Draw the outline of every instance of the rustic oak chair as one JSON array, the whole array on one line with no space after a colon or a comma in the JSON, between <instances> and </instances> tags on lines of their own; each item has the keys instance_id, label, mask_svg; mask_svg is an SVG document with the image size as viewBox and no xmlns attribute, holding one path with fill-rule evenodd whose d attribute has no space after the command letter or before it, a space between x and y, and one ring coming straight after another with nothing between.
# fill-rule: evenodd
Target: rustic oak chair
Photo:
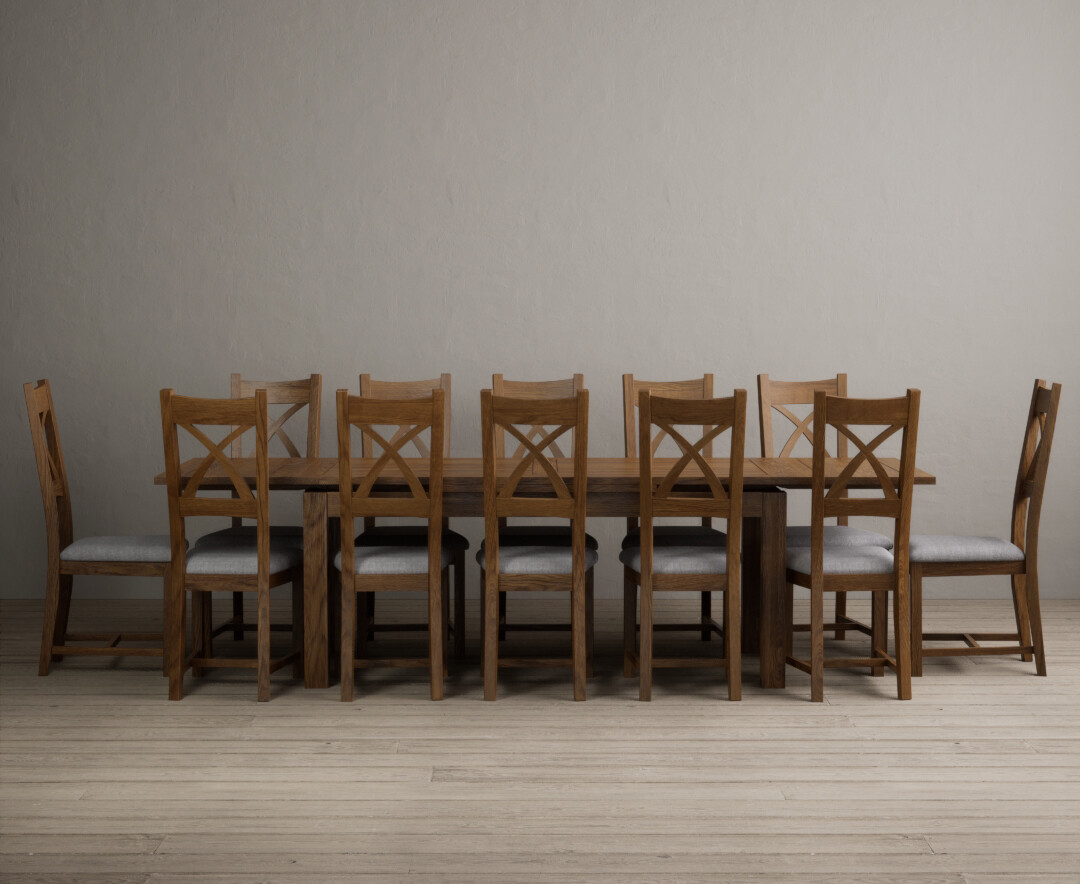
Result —
<instances>
[{"instance_id":1,"label":"rustic oak chair","mask_svg":"<svg viewBox=\"0 0 1080 884\"><path fill-rule=\"evenodd\" d=\"M758 374L759 417L762 457L775 458L773 415L774 411L789 421L794 427L780 451L779 457L792 456L797 443L802 439L812 442L813 408L802 418L790 409L794 406L812 406L817 392L821 391L830 396L847 397L847 374L839 373L836 378L813 381L774 381L766 374ZM825 542L827 546L854 546L873 545L892 550L893 541L884 534L850 526L846 516L836 517L836 524L825 526ZM852 621L846 615L846 593L836 595L834 623L828 624L826 628L834 631L835 638L843 640ZM810 547L810 526L788 526L784 537L787 549ZM836 435L835 457L848 458L848 440L841 434ZM796 629L803 632L809 628L807 624L799 624Z\"/></svg>"},{"instance_id":2,"label":"rustic oak chair","mask_svg":"<svg viewBox=\"0 0 1080 884\"><path fill-rule=\"evenodd\" d=\"M570 378L546 381L527 381L505 380L501 373L492 376L492 396L537 400L571 398L584 389L583 373L576 373ZM568 527L563 525L508 525L506 518L499 522L501 543L507 545L522 543L532 545L550 543L564 545L570 543L571 533ZM508 631L563 631L570 627L565 623L509 623L507 617L507 596L504 592L499 598L499 639L504 640ZM506 431L496 428L496 448L497 457L521 458L527 449L520 443L508 447ZM555 440L545 448L552 457L572 456L574 440L570 441L569 456ZM591 571L587 575L586 603L590 613L589 622L592 622L591 612L593 608L593 575ZM527 427L526 436L530 440L542 438L547 432L543 425ZM591 535L586 533L586 544L591 549L598 550L598 541Z\"/></svg>"},{"instance_id":3,"label":"rustic oak chair","mask_svg":"<svg viewBox=\"0 0 1080 884\"><path fill-rule=\"evenodd\" d=\"M640 458L640 530L632 537L637 542L625 547L619 556L632 580L624 590L624 671L632 672L636 662L639 670L639 699L651 700L653 667L723 666L728 670L728 699L741 700L740 599L743 462L745 437L746 390L736 390L731 398L696 400L658 396L643 388L638 395ZM724 592L723 638L724 657L658 659L653 653L654 593L668 591ZM728 529L724 544L679 541L669 535L662 544L657 544L656 517L726 518ZM675 441L682 455L663 475L655 474L653 426ZM712 456L713 440L730 428L730 469L727 489L705 458ZM707 490L679 489L677 483L693 464ZM640 652L635 652L637 586L641 585ZM701 429L695 442L678 428L688 426Z\"/></svg>"},{"instance_id":4,"label":"rustic oak chair","mask_svg":"<svg viewBox=\"0 0 1080 884\"><path fill-rule=\"evenodd\" d=\"M168 579L170 556L168 535L92 536L74 540L71 499L49 381L44 379L23 385L45 514L47 549L46 596L38 674L48 675L50 663L69 655L162 657L162 632L68 632L68 624L74 575L150 576ZM122 647L121 642L156 642L156 647ZM70 642L106 642L105 646L88 646Z\"/></svg>"},{"instance_id":5,"label":"rustic oak chair","mask_svg":"<svg viewBox=\"0 0 1080 884\"><path fill-rule=\"evenodd\" d=\"M495 701L499 666L572 666L575 701L586 699L587 662L591 651L591 617L586 600L587 576L597 562L597 552L587 547L585 530L587 471L588 392L584 390L567 399L530 399L494 396L491 390L483 390L481 400L484 487L485 543L476 556L481 568L484 699ZM564 591L571 596L571 659L521 658L499 660L498 609L499 593L508 591ZM570 537L564 541L552 531L540 541L505 543L500 533L500 521L509 517L528 517L568 519ZM570 432L573 455L573 478L568 485L547 453L553 444ZM497 458L499 431L518 440L524 455L510 462ZM529 429L539 426L555 428L538 436ZM535 466L543 473L542 477L525 477Z\"/></svg>"},{"instance_id":6,"label":"rustic oak chair","mask_svg":"<svg viewBox=\"0 0 1080 884\"><path fill-rule=\"evenodd\" d=\"M911 698L911 680L909 580L909 533L920 393L909 388L906 396L892 399L853 399L830 396L819 390L814 398L811 546L786 550L787 582L810 589L810 659L787 656L787 663L811 675L811 700L822 703L824 668L869 666L876 676L888 665L896 672L898 697L903 700ZM867 658L824 659L824 592L869 591L873 593L873 617L870 629L851 620L848 627L870 632L871 656ZM872 516L894 520L893 552L876 545L826 545L824 519L845 516ZM826 432L831 426L857 447L859 451L826 487ZM898 432L902 434L898 481L895 487L875 450ZM845 495L854 474L867 466L877 481L881 496L851 498ZM887 593L894 593L895 640L894 657L887 653ZM855 431L878 432L868 442Z\"/></svg>"},{"instance_id":7,"label":"rustic oak chair","mask_svg":"<svg viewBox=\"0 0 1080 884\"><path fill-rule=\"evenodd\" d=\"M444 390L434 387L421 398L391 400L350 396L346 389L337 392L339 485L342 548L333 561L341 580L341 701L353 700L355 668L423 666L429 669L432 700L442 700L445 668L447 584L452 552L444 543L442 511L445 410ZM363 599L368 593L421 591L427 593L429 654L424 658L382 660L365 657L367 629L356 629L357 593ZM427 519L427 543L423 546L395 543L376 545L354 544L352 527L356 518L404 517ZM360 480L353 478L351 433L354 426L381 448L380 456ZM427 489L402 454L402 449L425 431L430 431ZM397 480L388 490L376 484L380 478ZM400 428L392 436L380 430L388 425ZM367 623L363 613L359 622Z\"/></svg>"},{"instance_id":8,"label":"rustic oak chair","mask_svg":"<svg viewBox=\"0 0 1080 884\"><path fill-rule=\"evenodd\" d=\"M286 406L278 416L269 418L268 432L270 445L277 438L290 458L315 458L319 456L322 378L320 374L313 374L307 379L284 381L263 381L245 380L239 372L230 375L231 398L251 398L257 389L266 389L268 406ZM232 630L234 640L241 640L245 632L255 630L256 624L244 622L244 592L233 592L233 618L213 629L213 636ZM197 547L242 536L254 543L256 529L251 525L244 526L242 519L233 519L232 527L210 533L196 540ZM286 425L305 408L307 409L304 454L290 435ZM288 539L299 547L302 543L302 526L272 525L270 531L275 540ZM231 455L235 458L244 458L243 439L239 437L232 442ZM274 631L291 629L289 625L273 625Z\"/></svg>"},{"instance_id":9,"label":"rustic oak chair","mask_svg":"<svg viewBox=\"0 0 1080 884\"><path fill-rule=\"evenodd\" d=\"M623 374L624 433L625 457L638 458L638 400L641 390L660 396L688 399L712 399L713 374L705 374L702 378L683 381L637 381L632 374ZM653 524L653 541L655 545L698 543L723 546L725 542L724 533L712 527L710 518L704 517L699 526L687 525ZM703 642L710 640L713 631L720 628L711 617L712 592L701 592L701 623L689 627L682 624L654 625L654 629L679 630L700 628ZM622 548L641 545L637 518L627 518L627 533L622 542ZM624 599L636 598L636 578L628 568L624 565ZM660 430L651 441L648 451L655 455L667 434ZM710 441L703 453L705 457L712 457L712 445ZM627 677L633 675L633 671L623 671ZM631 617L630 613L624 611L624 619Z\"/></svg>"},{"instance_id":10,"label":"rustic oak chair","mask_svg":"<svg viewBox=\"0 0 1080 884\"><path fill-rule=\"evenodd\" d=\"M913 674L923 675L923 657L1018 654L1029 663L1034 653L1037 675L1046 676L1046 669L1038 587L1038 534L1041 508L1062 385L1036 379L1029 409L1013 499L1011 542L995 537L971 537L947 535L912 535L910 540ZM922 581L924 577L1011 575L1016 633L922 633ZM958 641L960 646L926 648L923 641ZM1012 644L982 645L982 641L1007 642Z\"/></svg>"},{"instance_id":11,"label":"rustic oak chair","mask_svg":"<svg viewBox=\"0 0 1080 884\"><path fill-rule=\"evenodd\" d=\"M267 393L259 388L250 399L209 399L182 397L167 389L160 391L171 533L171 572L167 591L165 645L170 700L182 699L184 675L189 667L196 676L211 668L254 668L257 672L259 702L270 700L270 674L292 662L294 676L302 675L303 611L303 551L288 538L272 538L270 533ZM237 590L257 595L256 658L250 659L225 658L213 656L212 593ZM255 543L243 535L197 546L186 553L186 520L200 515L254 520ZM277 658L271 658L270 590L285 584L292 584L292 652ZM247 431L254 430L255 480L246 479L226 449ZM193 472L181 472L179 433L181 429L208 452ZM199 493L204 482L210 477L228 480L233 496L228 498ZM187 592L192 592L194 652L186 656L184 624ZM221 442L215 442L208 433L221 428L228 431Z\"/></svg>"},{"instance_id":12,"label":"rustic oak chair","mask_svg":"<svg viewBox=\"0 0 1080 884\"><path fill-rule=\"evenodd\" d=\"M364 398L397 399L427 398L433 389L442 389L444 396L443 454L449 457L451 442L451 374L443 373L436 379L413 381L391 381L373 380L369 374L359 375L360 396ZM453 599L453 619L448 625L448 631L454 638L454 658L464 659L466 635L464 570L465 566L465 553L470 544L465 536L449 528L449 519L443 518L443 543L452 551ZM402 525L377 525L374 517L364 519L364 531L356 537L356 544L373 545L389 545L398 544L427 546L428 524ZM409 631L427 628L427 624L378 624L374 617L375 594L367 596L366 613L370 620L367 627L372 635L377 631ZM361 433L362 456L366 458L374 457L376 445L369 434ZM429 449L421 435L412 436L411 443L420 457L429 457ZM405 426L396 428L396 433L405 433L412 428Z\"/></svg>"}]
</instances>

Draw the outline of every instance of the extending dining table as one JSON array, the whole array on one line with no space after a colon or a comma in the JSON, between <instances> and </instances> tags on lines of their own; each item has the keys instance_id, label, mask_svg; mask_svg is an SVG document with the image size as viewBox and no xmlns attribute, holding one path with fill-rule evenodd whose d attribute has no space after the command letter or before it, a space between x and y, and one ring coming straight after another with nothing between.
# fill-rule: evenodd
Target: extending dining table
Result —
<instances>
[{"instance_id":1,"label":"extending dining table","mask_svg":"<svg viewBox=\"0 0 1080 884\"><path fill-rule=\"evenodd\" d=\"M789 604L785 573L786 489L811 488L812 458L745 458L744 463L742 591L742 651L760 658L760 684L765 688L784 688L786 659L790 649ZM303 491L304 603L304 680L307 688L325 688L331 684L331 563L337 536L339 469L337 458L270 458L270 489ZM591 456L588 461L587 512L589 517L636 517L639 511L639 466L637 458ZM444 516L483 518L483 463L479 457L449 457L444 460ZM519 486L519 493L543 494L551 489L550 480L536 462ZM202 488L232 489L232 482L221 465L213 465L202 482ZM863 463L849 484L850 488L880 488L879 480L870 465ZM255 462L250 458L231 460L232 465L246 480L254 482ZM375 465L374 458L353 458L352 475L357 482ZM401 474L392 463L383 467L378 482L390 490ZM680 486L692 487L702 476L697 466L689 463L681 475ZM707 462L721 480L729 476L729 460L715 457ZM554 458L554 464L561 477L568 480L573 474L572 458ZM849 459L827 459L826 479L838 477ZM899 459L882 457L881 463L892 480L898 480ZM676 458L654 458L654 475L662 476L675 462ZM425 459L405 459L423 482L426 476ZM920 485L935 484L936 478L930 473L917 468L914 481ZM182 475L189 476L204 460L196 457L182 464ZM498 461L498 473L508 475L519 462L509 459ZM155 478L155 484L165 484L163 472Z\"/></svg>"}]
</instances>

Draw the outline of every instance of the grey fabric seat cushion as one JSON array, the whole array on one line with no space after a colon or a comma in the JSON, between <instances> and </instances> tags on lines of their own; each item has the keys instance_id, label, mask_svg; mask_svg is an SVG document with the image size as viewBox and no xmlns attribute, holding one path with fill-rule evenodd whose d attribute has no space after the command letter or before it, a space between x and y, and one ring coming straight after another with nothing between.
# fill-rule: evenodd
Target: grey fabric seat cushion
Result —
<instances>
[{"instance_id":1,"label":"grey fabric seat cushion","mask_svg":"<svg viewBox=\"0 0 1080 884\"><path fill-rule=\"evenodd\" d=\"M824 529L824 541L826 546L878 546L890 551L894 545L892 538L882 534L850 526L826 525ZM786 530L786 545L788 549L811 547L811 526L789 526Z\"/></svg>"},{"instance_id":2,"label":"grey fabric seat cushion","mask_svg":"<svg viewBox=\"0 0 1080 884\"><path fill-rule=\"evenodd\" d=\"M170 536L166 535L126 535L124 536L94 536L81 538L64 548L59 555L62 561L110 562L168 563L171 558Z\"/></svg>"},{"instance_id":3,"label":"grey fabric seat cushion","mask_svg":"<svg viewBox=\"0 0 1080 884\"><path fill-rule=\"evenodd\" d=\"M1025 557L1024 550L1008 541L990 536L914 535L910 536L910 561L917 563L940 562L996 562L1023 561Z\"/></svg>"},{"instance_id":4,"label":"grey fabric seat cushion","mask_svg":"<svg viewBox=\"0 0 1080 884\"><path fill-rule=\"evenodd\" d=\"M367 546L380 545L386 546L405 545L426 545L428 536L428 527L425 523L414 525L393 525L377 526L367 529L355 538L355 544ZM442 545L454 551L467 550L470 545L468 539L459 533L445 528L442 533Z\"/></svg>"},{"instance_id":5,"label":"grey fabric seat cushion","mask_svg":"<svg viewBox=\"0 0 1080 884\"><path fill-rule=\"evenodd\" d=\"M253 543L257 542L256 525L243 525L226 528L204 535L196 541L196 548L214 545L231 545L241 540ZM302 549L303 537L303 530L301 526L292 526L270 525L270 536L272 541L297 547Z\"/></svg>"},{"instance_id":6,"label":"grey fabric seat cushion","mask_svg":"<svg viewBox=\"0 0 1080 884\"><path fill-rule=\"evenodd\" d=\"M354 546L354 575L407 575L426 574L428 570L428 552L426 546L396 544L379 546ZM447 568L453 559L450 548L442 547L440 568ZM334 559L334 567L340 572L342 565L342 553L338 551Z\"/></svg>"},{"instance_id":7,"label":"grey fabric seat cushion","mask_svg":"<svg viewBox=\"0 0 1080 884\"><path fill-rule=\"evenodd\" d=\"M197 544L188 554L186 568L188 575L208 575L219 574L226 575L249 576L258 574L258 551L255 542L240 537L232 543L216 542L204 545ZM278 542L271 542L269 556L269 573L278 573L303 564L303 551L286 539Z\"/></svg>"},{"instance_id":8,"label":"grey fabric seat cushion","mask_svg":"<svg viewBox=\"0 0 1080 884\"><path fill-rule=\"evenodd\" d=\"M556 545L568 545L572 542L570 525L507 525L500 532L500 545L526 545L533 546ZM586 533L586 545L588 549L598 550L598 542L593 536Z\"/></svg>"},{"instance_id":9,"label":"grey fabric seat cushion","mask_svg":"<svg viewBox=\"0 0 1080 884\"><path fill-rule=\"evenodd\" d=\"M874 546L843 546L839 547L826 547L823 552L823 573L832 575L855 574L872 574L891 573L894 568L893 555L887 550ZM786 566L790 570L805 574L810 574L812 549L808 548L797 548L787 551Z\"/></svg>"},{"instance_id":10,"label":"grey fabric seat cushion","mask_svg":"<svg viewBox=\"0 0 1080 884\"><path fill-rule=\"evenodd\" d=\"M550 544L499 546L499 574L572 574L573 557L569 546L558 546ZM586 548L585 555L585 570L594 567L598 560L598 554L595 550ZM486 550L482 547L478 552L476 558L482 569L486 569Z\"/></svg>"},{"instance_id":11,"label":"grey fabric seat cushion","mask_svg":"<svg viewBox=\"0 0 1080 884\"><path fill-rule=\"evenodd\" d=\"M686 546L703 545L721 547L726 547L726 534L717 529L700 525L653 525L653 547L668 546ZM640 528L635 528L628 532L622 540L621 549L640 546Z\"/></svg>"},{"instance_id":12,"label":"grey fabric seat cushion","mask_svg":"<svg viewBox=\"0 0 1080 884\"><path fill-rule=\"evenodd\" d=\"M654 546L652 570L654 574L726 574L726 548L702 545L685 545L683 546ZM641 573L641 549L637 547L629 547L621 552L619 557L622 563L636 572Z\"/></svg>"}]
</instances>

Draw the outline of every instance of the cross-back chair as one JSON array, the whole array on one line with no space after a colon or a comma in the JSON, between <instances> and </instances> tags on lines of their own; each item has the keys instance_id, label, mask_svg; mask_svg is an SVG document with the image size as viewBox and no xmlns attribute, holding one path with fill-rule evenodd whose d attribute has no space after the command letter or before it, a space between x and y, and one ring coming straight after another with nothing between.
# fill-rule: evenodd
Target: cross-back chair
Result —
<instances>
[{"instance_id":1,"label":"cross-back chair","mask_svg":"<svg viewBox=\"0 0 1080 884\"><path fill-rule=\"evenodd\" d=\"M870 666L872 674L882 674L886 665L896 672L898 697L903 700L911 698L910 612L908 592L910 520L920 393L910 388L905 396L891 399L855 399L829 396L822 390L815 394L813 422L813 450L811 546L786 550L787 582L810 589L810 659L787 656L787 663L811 675L811 700L823 702L824 668ZM870 632L871 654L865 658L824 658L824 592L843 593L851 591L870 591L873 595L872 626L868 628L851 620L849 627ZM825 518L845 516L889 518L894 523L893 552L878 546L827 545L824 539ZM843 467L828 467L826 432L832 427L856 446L857 452ZM894 484L877 449L899 433L901 437L898 477ZM848 497L847 492L856 473L867 474L876 482L875 496ZM887 654L887 597L891 591L894 605L894 655Z\"/></svg>"},{"instance_id":2,"label":"cross-back chair","mask_svg":"<svg viewBox=\"0 0 1080 884\"><path fill-rule=\"evenodd\" d=\"M359 376L360 395L365 398L388 399L427 398L434 389L442 389L444 397L443 455L449 457L451 444L451 374L445 373L434 379L411 381L394 381L376 380L366 373ZM455 659L463 659L465 655L465 585L464 580L465 552L470 546L465 536L450 529L448 519L443 518L443 542L452 552L453 618L446 627L453 638ZM375 517L364 518L364 531L356 537L356 543L365 545L408 544L426 545L428 528L426 524L404 525L377 525ZM381 624L375 621L375 598L373 594L367 597L366 612L369 619L367 626L371 638L377 630L389 632L427 630L427 623ZM369 433L361 433L361 447L363 458L374 458L378 446ZM412 436L411 444L419 457L430 457L430 450L422 435ZM409 432L410 427L397 427L395 434Z\"/></svg>"},{"instance_id":3,"label":"cross-back chair","mask_svg":"<svg viewBox=\"0 0 1080 884\"><path fill-rule=\"evenodd\" d=\"M658 396L685 399L713 399L713 374L705 374L702 378L682 381L645 381L637 379L631 374L623 374L624 436L626 458L637 458L639 454L638 437L639 433L638 400L642 390ZM703 517L699 526L685 525L653 524L654 543L659 545L697 543L720 545L725 544L725 534L711 526L711 518ZM711 610L712 592L702 592L700 600L701 608L701 623L690 626L679 624L654 625L655 629L673 630L700 629L702 641L709 641L716 626ZM637 517L629 517L627 521L627 533L622 542L622 549L632 546L640 546L640 535ZM667 435L660 429L653 435L648 449L641 449L654 456ZM624 565L624 599L629 597L635 585L633 574ZM711 441L704 452L704 457L712 457ZM634 673L625 670L624 675L629 676Z\"/></svg>"},{"instance_id":4,"label":"cross-back chair","mask_svg":"<svg viewBox=\"0 0 1080 884\"><path fill-rule=\"evenodd\" d=\"M68 632L68 626L74 575L142 576L168 578L170 557L168 536L146 535L84 537L74 541L71 498L49 380L44 379L23 385L45 515L47 556L45 608L38 674L47 676L51 663L68 656L162 656L162 632ZM151 647L133 647L121 644L128 641L156 643ZM80 643L88 641L106 643L92 646Z\"/></svg>"},{"instance_id":5,"label":"cross-back chair","mask_svg":"<svg viewBox=\"0 0 1080 884\"><path fill-rule=\"evenodd\" d=\"M269 523L269 428L266 391L260 388L251 397L235 399L211 399L177 396L171 388L160 391L171 536L171 568L166 607L166 664L172 701L183 697L183 674L190 668L197 677L212 668L244 668L257 670L258 701L270 700L270 674L292 662L294 676L302 675L303 611L303 552L293 542L272 538ZM213 654L212 593L227 591L255 593L257 613L255 659L220 658ZM254 520L255 543L240 535L211 544L199 544L186 553L187 519L205 516ZM274 659L271 655L270 590L291 583L292 597L292 651ZM234 453L236 440L248 432L254 432L254 480L244 474ZM180 432L187 440L197 442L204 454L192 471L182 471L180 456ZM185 646L186 593L191 591L194 649L188 656ZM224 498L217 491L201 487L210 478L219 486L227 480L232 497ZM213 435L226 434L220 442L214 441Z\"/></svg>"},{"instance_id":6,"label":"cross-back chair","mask_svg":"<svg viewBox=\"0 0 1080 884\"><path fill-rule=\"evenodd\" d=\"M443 541L442 519L445 393L441 388L433 388L422 397L393 400L350 396L346 389L337 392L339 488L342 547L334 561L341 579L341 701L353 700L354 676L356 668L393 667L428 667L433 701L443 699L449 570L452 554ZM369 593L422 591L428 598L428 656L424 658L374 659L366 657L367 628L356 629L357 621L367 623L366 615L356 616L357 598L366 599ZM412 544L354 545L353 535L355 518L402 517L427 520L427 542L422 546ZM353 476L352 429L368 434L381 452L362 476ZM404 455L403 450L425 430L431 433L426 467L426 482ZM392 434L384 431L387 426L399 428Z\"/></svg>"},{"instance_id":7,"label":"cross-back chair","mask_svg":"<svg viewBox=\"0 0 1080 884\"><path fill-rule=\"evenodd\" d=\"M847 397L847 374L839 373L835 378L807 381L775 381L766 374L758 374L758 393L761 454L765 458L795 456L794 451L800 440L813 441L814 396L821 391L830 396ZM825 527L825 543L829 546L841 545L848 546L876 545L886 549L892 549L892 540L883 534L851 526L846 516L838 516L834 523ZM827 626L838 640L844 639L851 622L847 615L846 594L838 594L835 599L835 621ZM810 545L810 526L788 526L785 533L786 548L804 548ZM786 419L785 430L790 434L782 441L779 456L774 441L774 414ZM848 439L839 432L836 437L835 457L848 458ZM791 409L810 405L803 416ZM795 629L802 631L809 629L808 624L798 624Z\"/></svg>"},{"instance_id":8,"label":"cross-back chair","mask_svg":"<svg viewBox=\"0 0 1080 884\"><path fill-rule=\"evenodd\" d=\"M640 700L651 700L653 667L721 666L727 668L729 700L741 700L741 617L740 613L743 462L745 443L746 390L735 390L733 397L697 400L659 396L643 388L638 394L641 525L638 544L625 547L619 556L631 580L624 587L624 674L638 668ZM709 620L723 638L723 657L657 658L653 652L654 593L665 592L724 592L723 627ZM723 545L668 538L657 544L656 517L726 518L728 530ZM709 463L716 438L731 430L727 487ZM661 465L655 454L654 427L675 442L681 454L672 465ZM637 590L640 585L640 651L635 650ZM700 432L691 435L684 428L692 427ZM694 487L686 487L686 479L693 479Z\"/></svg>"},{"instance_id":9,"label":"cross-back chair","mask_svg":"<svg viewBox=\"0 0 1080 884\"><path fill-rule=\"evenodd\" d=\"M1018 654L1028 663L1034 654L1037 675L1046 676L1046 668L1038 584L1038 536L1042 502L1062 385L1037 379L1032 392L1013 497L1011 541L993 537L969 537L949 535L911 535L912 635L913 674L922 675L924 657ZM1006 575L1011 577L1016 631L1012 633L942 632L922 633L922 581L924 577ZM924 647L924 641L953 641L961 644L948 647ZM996 642L985 646L984 641Z\"/></svg>"},{"instance_id":10,"label":"cross-back chair","mask_svg":"<svg viewBox=\"0 0 1080 884\"><path fill-rule=\"evenodd\" d=\"M230 396L234 399L253 397L257 389L266 390L268 408L283 406L277 415L268 414L268 448L272 450L276 440L289 458L314 458L319 456L322 378L320 374L312 374L309 378L283 381L262 381L246 379L239 372L230 375ZM241 640L246 632L256 630L256 624L244 621L244 592L233 592L233 606L231 619L213 629L214 637L224 632L231 631L235 640ZM255 536L254 526L244 525L242 519L235 518L231 527L205 535L197 541L197 545L204 545L241 536L254 543ZM298 546L302 545L302 526L271 525L271 536L278 540L288 539ZM237 437L231 444L231 457L238 458L253 455L250 449L245 453L243 437ZM306 425L302 438L294 428L290 436L290 429L299 418L306 407ZM273 625L272 630L289 630L289 625ZM299 442L300 438L303 442L302 453Z\"/></svg>"},{"instance_id":11,"label":"cross-back chair","mask_svg":"<svg viewBox=\"0 0 1080 884\"><path fill-rule=\"evenodd\" d=\"M591 617L586 597L589 574L597 561L597 552L587 546L585 529L587 473L588 391L582 390L570 398L546 399L496 396L488 389L481 394L484 489L485 544L476 556L482 571L482 639L485 700L495 700L499 667L572 667L574 700L585 700L588 662L591 654ZM508 591L568 591L571 604L571 658L499 658L498 618L499 594ZM500 533L501 520L512 517L562 518L569 521L569 538L561 541L552 536L538 542L506 543ZM551 445L569 434L574 476L568 481L559 474L558 463L549 453ZM498 458L497 441L500 432L515 439L524 450L518 459ZM553 427L539 436L529 433L530 426Z\"/></svg>"},{"instance_id":12,"label":"cross-back chair","mask_svg":"<svg viewBox=\"0 0 1080 884\"><path fill-rule=\"evenodd\" d=\"M569 378L543 381L505 380L502 374L492 374L492 396L537 400L572 398L584 389L584 374L576 373ZM566 544L570 542L570 533L566 525L511 525L506 518L500 521L500 536L502 544ZM570 627L565 623L510 623L507 616L507 596L504 592L499 598L499 639L504 640L508 631L564 631ZM518 459L524 456L526 448L519 439L508 439L505 429L496 428L495 450L498 457ZM573 456L574 439L568 442L555 440L545 448L552 457ZM533 425L523 429L526 440L537 441L542 438L548 428L542 425ZM591 612L593 604L592 571L587 576L587 604ZM598 550L598 543L592 535L586 534L586 542L589 549Z\"/></svg>"}]
</instances>

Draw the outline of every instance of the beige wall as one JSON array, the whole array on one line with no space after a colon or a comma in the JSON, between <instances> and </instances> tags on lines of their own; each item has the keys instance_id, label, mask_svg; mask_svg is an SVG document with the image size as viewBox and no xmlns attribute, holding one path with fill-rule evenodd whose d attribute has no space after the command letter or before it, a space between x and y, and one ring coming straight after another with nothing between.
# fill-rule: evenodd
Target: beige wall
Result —
<instances>
[{"instance_id":1,"label":"beige wall","mask_svg":"<svg viewBox=\"0 0 1080 884\"><path fill-rule=\"evenodd\" d=\"M284 378L322 371L327 391L324 454L332 453L332 391L365 370L389 378L454 373L454 451L478 450L478 391L495 371L529 379L584 372L592 394L592 451L621 454L620 373L662 378L715 372L718 390L752 386L757 372L798 379L849 371L853 396L924 390L919 459L941 482L916 496L915 530L1004 534L1031 379L1046 376L1066 384L1040 547L1046 595L1080 596L1080 356L1080 3L1064 2L415 2L6 2L0 6L0 279L3 473L0 596L42 594L43 524L20 383L48 375L53 381L80 533L166 531L164 493L149 482L163 464L156 392L165 385L196 395L226 394L229 371ZM617 525L593 523L606 550L600 584L605 595L617 593ZM1002 593L1005 582L937 584L940 592ZM118 582L96 580L87 591L118 595Z\"/></svg>"}]
</instances>

